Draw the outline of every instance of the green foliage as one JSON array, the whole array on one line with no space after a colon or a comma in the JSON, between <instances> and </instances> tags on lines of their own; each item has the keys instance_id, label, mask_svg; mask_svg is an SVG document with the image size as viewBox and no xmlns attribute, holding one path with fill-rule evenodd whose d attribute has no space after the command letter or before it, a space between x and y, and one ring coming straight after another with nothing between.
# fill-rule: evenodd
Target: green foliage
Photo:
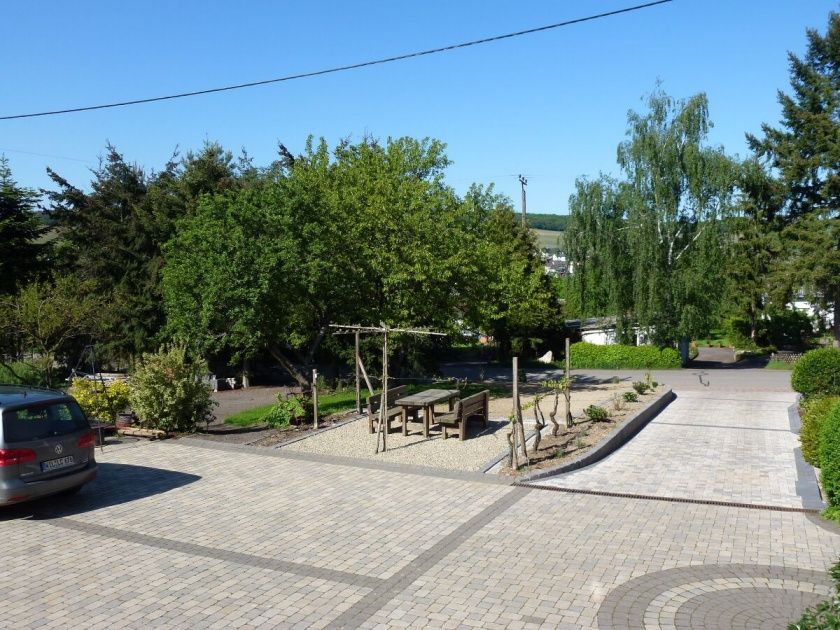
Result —
<instances>
[{"instance_id":1,"label":"green foliage","mask_svg":"<svg viewBox=\"0 0 840 630\"><path fill-rule=\"evenodd\" d=\"M161 348L157 353L145 353L139 361L131 377L130 403L139 417L142 426L166 431L193 432L199 423L208 420L211 416L212 401L209 386L204 379L208 372L207 363L200 359L191 359L184 344Z\"/></svg>"},{"instance_id":2,"label":"green foliage","mask_svg":"<svg viewBox=\"0 0 840 630\"><path fill-rule=\"evenodd\" d=\"M822 486L826 494L828 506L835 509L840 508L840 404L835 404L822 420L819 435L819 448L818 452Z\"/></svg>"},{"instance_id":3,"label":"green foliage","mask_svg":"<svg viewBox=\"0 0 840 630\"><path fill-rule=\"evenodd\" d=\"M794 390L806 396L819 395L840 395L840 349L834 348L822 348L807 352L794 366L791 377L791 385Z\"/></svg>"},{"instance_id":4,"label":"green foliage","mask_svg":"<svg viewBox=\"0 0 840 630\"><path fill-rule=\"evenodd\" d=\"M37 366L30 362L20 361L9 363L8 364L0 362L0 384L20 385L43 386L48 385L42 372Z\"/></svg>"},{"instance_id":5,"label":"green foliage","mask_svg":"<svg viewBox=\"0 0 840 630\"><path fill-rule=\"evenodd\" d=\"M584 409L584 413L591 422L602 422L609 419L610 415L608 411L602 407L594 405L590 405Z\"/></svg>"},{"instance_id":6,"label":"green foliage","mask_svg":"<svg viewBox=\"0 0 840 630\"><path fill-rule=\"evenodd\" d=\"M110 357L128 357L155 348L164 319L160 288L160 272L163 265L162 246L175 232L177 220L193 213L201 195L236 188L240 174L228 153L215 144L207 144L199 154L188 153L183 160L172 159L161 172L148 175L139 165L130 163L111 145L107 145L105 158L100 167L94 170L89 193L77 188L53 171L48 171L58 190L48 193L51 204L50 216L55 220L58 237L56 242L57 262L60 268L97 281L99 294L115 306L103 322L103 334L101 340Z\"/></svg>"},{"instance_id":7,"label":"green foliage","mask_svg":"<svg viewBox=\"0 0 840 630\"><path fill-rule=\"evenodd\" d=\"M794 630L837 630L840 626L840 561L830 569L830 573L835 582L835 593L830 600L821 602L814 607L806 609L799 621L789 625L789 629Z\"/></svg>"},{"instance_id":8,"label":"green foliage","mask_svg":"<svg viewBox=\"0 0 840 630\"><path fill-rule=\"evenodd\" d=\"M623 396L624 401L630 403L639 401L638 400L638 395L634 392L625 392L624 391Z\"/></svg>"},{"instance_id":9,"label":"green foliage","mask_svg":"<svg viewBox=\"0 0 840 630\"><path fill-rule=\"evenodd\" d=\"M768 309L765 318L758 323L758 337L760 345L777 347L790 346L801 348L808 344L814 336L813 323L810 317L805 312L789 309Z\"/></svg>"},{"instance_id":10,"label":"green foliage","mask_svg":"<svg viewBox=\"0 0 840 630\"><path fill-rule=\"evenodd\" d=\"M645 382L641 381L633 382L632 386L635 391L638 395L642 395L646 393L650 389L649 385Z\"/></svg>"},{"instance_id":11,"label":"green foliage","mask_svg":"<svg viewBox=\"0 0 840 630\"><path fill-rule=\"evenodd\" d=\"M802 404L801 427L799 435L803 456L808 462L816 467L820 467L819 458L819 444L820 432L823 422L833 407L840 403L840 396L812 396Z\"/></svg>"},{"instance_id":12,"label":"green foliage","mask_svg":"<svg viewBox=\"0 0 840 630\"><path fill-rule=\"evenodd\" d=\"M685 101L676 101L657 89L647 100L647 113L628 113L628 139L618 147L618 162L626 176L620 183L603 176L597 181L578 180L570 205L571 218L566 240L575 271L570 299L583 315L621 314L618 334L636 323L649 332L653 341L663 346L672 345L682 338L695 338L706 332L717 315L725 286L722 276L723 230L722 218L729 210L736 173L735 165L720 149L705 145L710 125L706 95L699 94Z\"/></svg>"},{"instance_id":13,"label":"green foliage","mask_svg":"<svg viewBox=\"0 0 840 630\"><path fill-rule=\"evenodd\" d=\"M129 405L131 390L128 384L123 381L113 381L107 384L89 379L83 378L74 378L68 391L76 400L89 418L108 421L112 423L116 422L117 415Z\"/></svg>"},{"instance_id":14,"label":"green foliage","mask_svg":"<svg viewBox=\"0 0 840 630\"><path fill-rule=\"evenodd\" d=\"M0 154L0 245L0 295L12 293L27 281L36 278L43 269L45 261L46 247L38 242L44 231L44 225L38 218L34 211L39 198L35 191L19 187L13 179L7 159Z\"/></svg>"},{"instance_id":15,"label":"green foliage","mask_svg":"<svg viewBox=\"0 0 840 630\"><path fill-rule=\"evenodd\" d=\"M390 139L384 144L369 138L355 144L343 142L331 150L325 142L309 142L303 155L287 159L256 185L203 198L164 249L166 261L162 287L170 336L187 340L204 353L226 353L238 360L267 349L300 383L308 376L296 366L313 363L319 352L350 356L348 346L327 333L329 323L351 321L420 326L455 332L459 318L468 327L490 333L505 352L532 347L550 331L558 329L559 303L550 280L545 276L532 237L515 222L509 201L483 188L472 188L462 201L443 182L443 171L449 163L443 144L435 140ZM437 342L393 336L394 357L406 364L423 365L419 355ZM376 368L375 340L363 340L362 351L371 370Z\"/></svg>"},{"instance_id":16,"label":"green foliage","mask_svg":"<svg viewBox=\"0 0 840 630\"><path fill-rule=\"evenodd\" d=\"M55 378L55 363L64 361L75 352L83 341L91 339L98 333L106 306L104 298L98 294L95 283L81 279L77 276L57 276L50 282L33 282L25 286L17 295L0 298L0 355L18 357L25 351L36 356L28 363L40 372L40 382L53 386Z\"/></svg>"},{"instance_id":17,"label":"green foliage","mask_svg":"<svg viewBox=\"0 0 840 630\"><path fill-rule=\"evenodd\" d=\"M603 346L582 342L570 345L571 367L575 369L668 369L681 367L681 360L678 352L672 348L659 348L652 346L637 346L615 345Z\"/></svg>"},{"instance_id":18,"label":"green foliage","mask_svg":"<svg viewBox=\"0 0 840 630\"><path fill-rule=\"evenodd\" d=\"M750 145L759 156L767 159L770 168L777 172L787 197L782 213L784 227L781 234L784 247L778 259L777 272L779 288L790 294L803 288L811 299L824 307L834 303L835 318L833 335L836 344L840 344L840 174L836 167L840 143L840 75L836 71L840 41L840 14L830 12L825 35L814 29L807 31L808 46L804 58L789 54L791 94L778 93L782 112L781 128L762 125L763 138L748 136Z\"/></svg>"},{"instance_id":19,"label":"green foliage","mask_svg":"<svg viewBox=\"0 0 840 630\"><path fill-rule=\"evenodd\" d=\"M311 401L303 400L296 396L291 396L285 400L278 400L271 408L260 420L265 423L274 428L278 428L294 424L299 424L307 418L307 415L311 415ZM307 414L307 408L310 408L310 414Z\"/></svg>"}]
</instances>

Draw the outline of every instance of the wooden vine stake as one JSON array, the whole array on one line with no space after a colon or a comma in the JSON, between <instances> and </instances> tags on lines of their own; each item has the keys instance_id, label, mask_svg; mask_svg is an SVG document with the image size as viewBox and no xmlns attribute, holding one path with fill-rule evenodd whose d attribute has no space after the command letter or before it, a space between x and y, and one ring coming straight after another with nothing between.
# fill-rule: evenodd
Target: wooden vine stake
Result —
<instances>
[{"instance_id":1,"label":"wooden vine stake","mask_svg":"<svg viewBox=\"0 0 840 630\"><path fill-rule=\"evenodd\" d=\"M573 427L573 420L570 405L571 377L570 358L570 340L567 336L565 340L565 382L564 387L565 409L565 424L567 429Z\"/></svg>"},{"instance_id":2,"label":"wooden vine stake","mask_svg":"<svg viewBox=\"0 0 840 630\"><path fill-rule=\"evenodd\" d=\"M361 414L361 398L360 375L360 366L361 362L360 355L360 333L357 329L355 332L355 384L356 406L356 410L357 414ZM367 381L367 377L365 374L365 378Z\"/></svg>"},{"instance_id":3,"label":"wooden vine stake","mask_svg":"<svg viewBox=\"0 0 840 630\"><path fill-rule=\"evenodd\" d=\"M318 376L317 369L313 369L312 376L312 392L313 414L313 428L317 430L319 427L319 415L318 402L317 379Z\"/></svg>"}]
</instances>

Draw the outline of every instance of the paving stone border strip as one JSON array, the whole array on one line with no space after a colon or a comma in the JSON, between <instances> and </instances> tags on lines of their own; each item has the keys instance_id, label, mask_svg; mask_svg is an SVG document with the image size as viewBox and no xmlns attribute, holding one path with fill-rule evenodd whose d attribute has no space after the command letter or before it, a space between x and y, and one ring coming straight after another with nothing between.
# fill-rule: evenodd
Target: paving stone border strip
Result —
<instances>
[{"instance_id":1,"label":"paving stone border strip","mask_svg":"<svg viewBox=\"0 0 840 630\"><path fill-rule=\"evenodd\" d=\"M676 398L676 394L669 388L631 416L625 419L617 426L600 442L588 452L555 468L541 471L519 478L519 482L529 482L554 476L580 469L593 464L603 459L617 450L631 439Z\"/></svg>"},{"instance_id":2,"label":"paving stone border strip","mask_svg":"<svg viewBox=\"0 0 840 630\"><path fill-rule=\"evenodd\" d=\"M170 445L180 443L201 448L269 457L330 465L394 472L430 477L475 482L494 485L511 485L511 480L503 479L477 472L463 471L389 462L380 462L357 458L315 454L281 449L275 449L245 445L224 443L196 438L182 438L175 441L169 441Z\"/></svg>"},{"instance_id":3,"label":"paving stone border strip","mask_svg":"<svg viewBox=\"0 0 840 630\"><path fill-rule=\"evenodd\" d=\"M335 630L359 627L372 616L424 574L455 550L464 542L526 496L531 491L523 488L513 488L503 496L445 536L433 546L420 554L404 568L388 579L384 580L361 599L325 627L331 630Z\"/></svg>"},{"instance_id":4,"label":"paving stone border strip","mask_svg":"<svg viewBox=\"0 0 840 630\"><path fill-rule=\"evenodd\" d=\"M781 622L781 628L800 616L803 607L823 597L817 594L833 591L832 578L824 572L768 565L726 564L680 567L650 573L630 580L612 590L599 607L597 618L599 628L632 628L659 624L661 615L674 618L670 627L684 628L697 627L698 617L702 616L708 624L700 627L738 628L737 622L759 621L768 602L775 602L774 614L783 618L773 620ZM707 616L711 611L715 612L714 620Z\"/></svg>"},{"instance_id":5,"label":"paving stone border strip","mask_svg":"<svg viewBox=\"0 0 840 630\"><path fill-rule=\"evenodd\" d=\"M369 588L379 585L384 580L364 575L260 556L169 539L61 517L55 518L44 517L38 521L60 528L149 547L264 569Z\"/></svg>"},{"instance_id":6,"label":"paving stone border strip","mask_svg":"<svg viewBox=\"0 0 840 630\"><path fill-rule=\"evenodd\" d=\"M725 507L771 511L802 513L809 515L819 515L820 510L812 508L802 507L779 506L764 504L742 503L708 499L695 499L691 498L618 492L556 486L517 481L513 485L520 487L557 492L572 494L580 494L616 498L660 501L678 503L698 504Z\"/></svg>"}]
</instances>

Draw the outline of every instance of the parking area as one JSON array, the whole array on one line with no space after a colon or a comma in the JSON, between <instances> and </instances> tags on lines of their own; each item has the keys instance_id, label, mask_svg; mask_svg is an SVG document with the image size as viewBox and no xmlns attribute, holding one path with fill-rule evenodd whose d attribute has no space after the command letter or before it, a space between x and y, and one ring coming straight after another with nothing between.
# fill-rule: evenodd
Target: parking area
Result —
<instances>
[{"instance_id":1,"label":"parking area","mask_svg":"<svg viewBox=\"0 0 840 630\"><path fill-rule=\"evenodd\" d=\"M663 627L732 627L734 621L773 622L780 627L828 592L832 584L824 570L840 556L840 532L811 512L789 508L765 509L581 494L509 486L483 475L188 440L106 447L99 479L77 496L18 506L1 515L0 619L14 620L16 627L146 628L150 626L196 628L280 627L297 628L476 627L487 628L627 627L647 623Z\"/></svg>"}]
</instances>

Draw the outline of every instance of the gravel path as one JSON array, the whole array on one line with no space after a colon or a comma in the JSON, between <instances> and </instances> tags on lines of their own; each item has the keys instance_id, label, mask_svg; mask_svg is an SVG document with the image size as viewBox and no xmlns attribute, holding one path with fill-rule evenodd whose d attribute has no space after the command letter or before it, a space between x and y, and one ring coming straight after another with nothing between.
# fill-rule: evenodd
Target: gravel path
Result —
<instances>
[{"instance_id":1,"label":"gravel path","mask_svg":"<svg viewBox=\"0 0 840 630\"><path fill-rule=\"evenodd\" d=\"M459 470L482 471L491 460L507 449L506 435L508 424L507 417L512 407L512 397L491 400L488 426L485 430L479 422L471 423L467 438L463 443L456 437L443 440L439 429L433 425L428 439L423 439L421 422L409 422L409 435L404 437L398 422L393 425L392 431L388 436L388 451L375 455L376 435L369 434L365 418L280 448L316 454L341 456ZM613 393L630 390L626 384L605 384L572 390L572 413L578 416L589 404L596 404L610 398ZM523 415L527 428L533 424L533 412L527 411ZM532 400L534 396L520 396L523 407Z\"/></svg>"}]
</instances>

